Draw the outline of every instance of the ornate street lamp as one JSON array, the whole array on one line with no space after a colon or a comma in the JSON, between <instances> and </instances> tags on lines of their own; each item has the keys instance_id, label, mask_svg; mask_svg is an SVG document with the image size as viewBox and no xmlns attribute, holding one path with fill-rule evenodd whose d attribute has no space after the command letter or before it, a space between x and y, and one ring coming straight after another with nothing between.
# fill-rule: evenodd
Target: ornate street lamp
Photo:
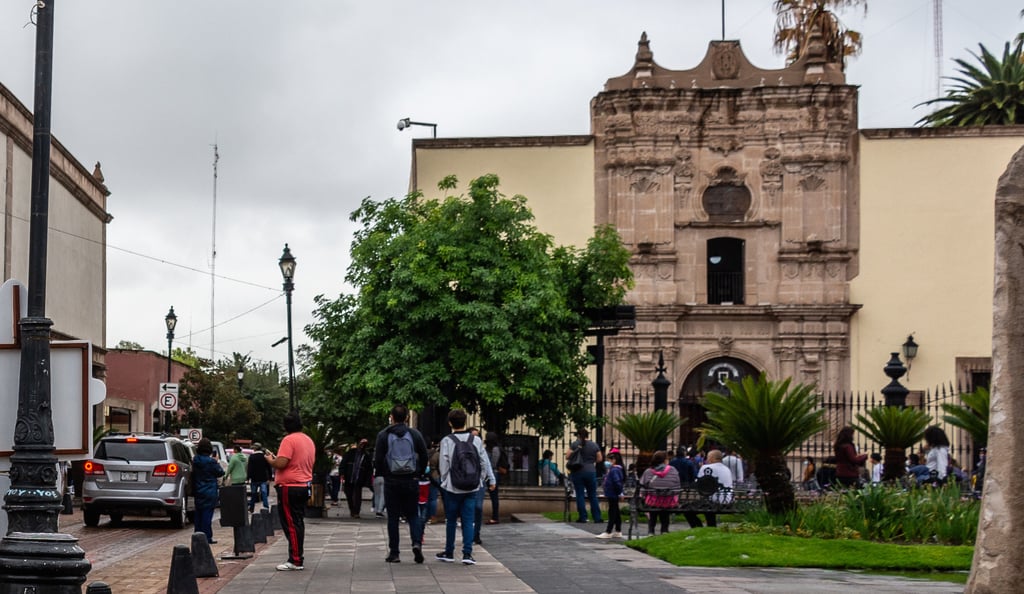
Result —
<instances>
[{"instance_id":1,"label":"ornate street lamp","mask_svg":"<svg viewBox=\"0 0 1024 594\"><path fill-rule=\"evenodd\" d=\"M237 371L237 377L239 393L240 395L244 395L243 392L243 388L244 370L243 366L240 365Z\"/></svg>"},{"instance_id":2,"label":"ornate street lamp","mask_svg":"<svg viewBox=\"0 0 1024 594\"><path fill-rule=\"evenodd\" d=\"M27 316L19 320L21 343L18 402L9 475L10 487L3 499L8 519L8 531L0 543L0 594L45 592L51 594L79 593L91 566L74 536L58 532L58 515L62 509L62 494L57 489L57 458L55 454L51 386L51 363L50 342L52 321L45 317L50 169L53 30L53 1L36 3L36 37L35 84L28 269Z\"/></svg>"},{"instance_id":3,"label":"ornate street lamp","mask_svg":"<svg viewBox=\"0 0 1024 594\"><path fill-rule=\"evenodd\" d=\"M177 318L174 312L173 305L165 317L165 323L167 331L166 337L168 341L167 358L167 383L171 383L172 377L172 345L174 337L174 332L177 322ZM163 432L169 434L170 423L172 416L171 411L166 411L166 419L164 423Z\"/></svg>"},{"instance_id":4,"label":"ornate street lamp","mask_svg":"<svg viewBox=\"0 0 1024 594\"><path fill-rule=\"evenodd\" d=\"M294 390L294 369L293 346L292 317L292 293L294 288L293 279L296 266L296 260L290 251L288 244L286 242L282 255L279 260L279 265L283 279L283 289L286 295L287 321L288 355L289 399L290 410L296 410L296 406Z\"/></svg>"}]
</instances>

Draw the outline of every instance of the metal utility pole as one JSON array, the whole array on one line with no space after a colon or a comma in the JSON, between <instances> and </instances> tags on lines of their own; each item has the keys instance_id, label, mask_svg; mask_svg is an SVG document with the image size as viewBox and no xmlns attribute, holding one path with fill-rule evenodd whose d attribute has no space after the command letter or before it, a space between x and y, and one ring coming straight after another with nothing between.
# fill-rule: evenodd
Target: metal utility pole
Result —
<instances>
[{"instance_id":1,"label":"metal utility pole","mask_svg":"<svg viewBox=\"0 0 1024 594\"><path fill-rule=\"evenodd\" d=\"M57 459L54 446L53 413L51 406L50 339L51 320L45 317L48 212L48 194L50 174L53 27L53 0L45 0L36 4L36 47L33 148L31 182L31 204L27 317L20 319L21 353L18 407L10 474L11 487L4 497L4 506L9 522L8 531L0 543L0 594L18 594L40 592L63 594L79 593L91 566L74 536L58 533L58 515L62 509L62 494L57 489Z\"/></svg>"},{"instance_id":2,"label":"metal utility pole","mask_svg":"<svg viewBox=\"0 0 1024 594\"><path fill-rule=\"evenodd\" d=\"M216 258L217 254L216 247L216 226L218 165L219 159L218 146L215 142L213 145L214 154L213 169L213 203L212 226L210 278L211 276L210 331L210 362L216 361L215 348L215 298Z\"/></svg>"}]
</instances>

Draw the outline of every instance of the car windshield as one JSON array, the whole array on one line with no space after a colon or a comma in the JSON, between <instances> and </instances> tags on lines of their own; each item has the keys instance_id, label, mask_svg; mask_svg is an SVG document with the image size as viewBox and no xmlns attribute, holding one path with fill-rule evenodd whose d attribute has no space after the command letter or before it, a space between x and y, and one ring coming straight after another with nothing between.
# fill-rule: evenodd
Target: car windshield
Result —
<instances>
[{"instance_id":1,"label":"car windshield","mask_svg":"<svg viewBox=\"0 0 1024 594\"><path fill-rule=\"evenodd\" d=\"M102 459L120 459L132 461L156 461L168 459L164 442L146 441L129 442L122 440L108 440L102 442L96 451L96 457Z\"/></svg>"}]
</instances>

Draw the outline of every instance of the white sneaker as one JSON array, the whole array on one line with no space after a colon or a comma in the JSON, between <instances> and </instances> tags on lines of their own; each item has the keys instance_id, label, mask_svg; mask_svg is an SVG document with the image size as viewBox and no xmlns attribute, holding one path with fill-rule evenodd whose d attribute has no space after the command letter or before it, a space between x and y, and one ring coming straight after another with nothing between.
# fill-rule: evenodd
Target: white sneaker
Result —
<instances>
[{"instance_id":1,"label":"white sneaker","mask_svg":"<svg viewBox=\"0 0 1024 594\"><path fill-rule=\"evenodd\" d=\"M603 539L609 539L613 537L614 536L610 533L607 532L603 532L597 535L596 534L596 538Z\"/></svg>"},{"instance_id":2,"label":"white sneaker","mask_svg":"<svg viewBox=\"0 0 1024 594\"><path fill-rule=\"evenodd\" d=\"M614 532L611 534L611 538L615 538L620 539L624 538L622 532Z\"/></svg>"},{"instance_id":3,"label":"white sneaker","mask_svg":"<svg viewBox=\"0 0 1024 594\"><path fill-rule=\"evenodd\" d=\"M305 568L302 566L296 565L289 561L281 564L276 567L276 571L300 571Z\"/></svg>"}]
</instances>

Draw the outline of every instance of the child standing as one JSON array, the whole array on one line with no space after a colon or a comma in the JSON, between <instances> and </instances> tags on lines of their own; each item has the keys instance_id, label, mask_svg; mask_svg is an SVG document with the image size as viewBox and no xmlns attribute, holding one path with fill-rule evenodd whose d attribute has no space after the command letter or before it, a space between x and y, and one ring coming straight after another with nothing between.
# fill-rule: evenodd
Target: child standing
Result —
<instances>
[{"instance_id":1,"label":"child standing","mask_svg":"<svg viewBox=\"0 0 1024 594\"><path fill-rule=\"evenodd\" d=\"M623 494L625 479L621 454L617 448L613 448L608 455L611 465L604 477L603 488L604 494L608 504L608 514L609 520L606 530L596 537L603 539L622 538L621 526L622 522L619 501Z\"/></svg>"}]
</instances>

